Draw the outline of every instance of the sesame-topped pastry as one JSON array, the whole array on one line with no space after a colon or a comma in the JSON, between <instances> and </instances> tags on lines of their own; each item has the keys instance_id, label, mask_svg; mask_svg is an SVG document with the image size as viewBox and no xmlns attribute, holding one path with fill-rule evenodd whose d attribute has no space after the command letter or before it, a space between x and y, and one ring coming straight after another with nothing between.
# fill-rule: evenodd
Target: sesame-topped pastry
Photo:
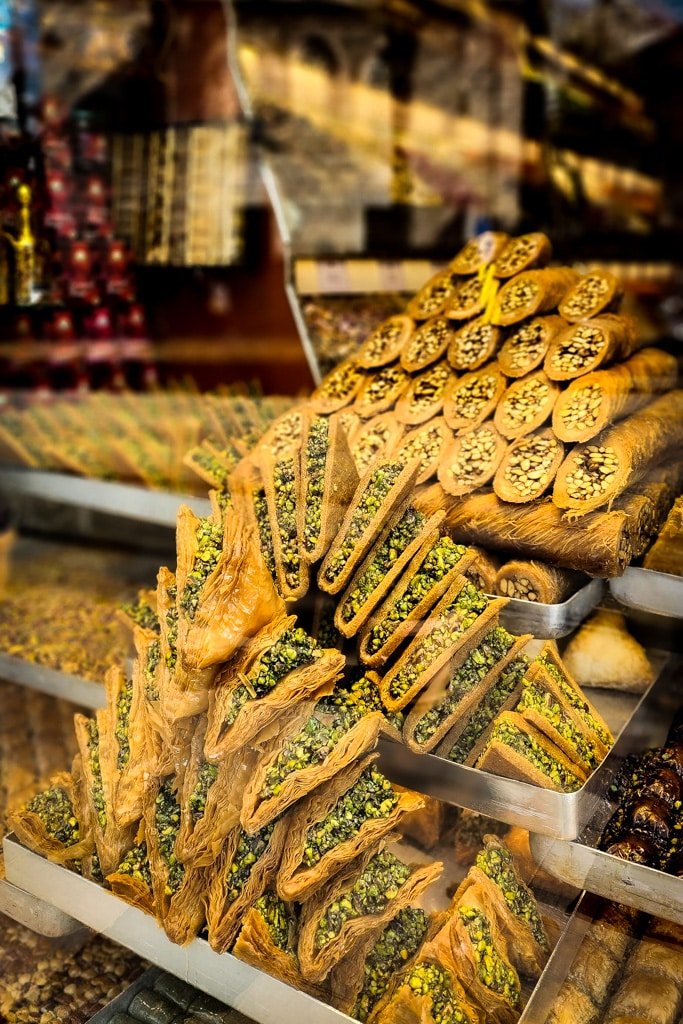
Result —
<instances>
[{"instance_id":1,"label":"sesame-topped pastry","mask_svg":"<svg viewBox=\"0 0 683 1024\"><path fill-rule=\"evenodd\" d=\"M385 320L373 330L355 354L355 358L359 366L369 370L388 365L398 359L404 345L409 339L415 328L415 324L409 315L395 315Z\"/></svg>"},{"instance_id":2,"label":"sesame-topped pastry","mask_svg":"<svg viewBox=\"0 0 683 1024\"><path fill-rule=\"evenodd\" d=\"M443 316L437 316L431 318L416 329L403 348L400 359L402 368L409 373L414 373L422 370L431 364L441 359L445 352L453 335L451 323Z\"/></svg>"},{"instance_id":3,"label":"sesame-topped pastry","mask_svg":"<svg viewBox=\"0 0 683 1024\"><path fill-rule=\"evenodd\" d=\"M511 238L497 256L494 263L494 276L498 278L508 278L536 267L542 267L549 262L551 254L551 244L547 236L539 232L535 232Z\"/></svg>"},{"instance_id":4,"label":"sesame-topped pastry","mask_svg":"<svg viewBox=\"0 0 683 1024\"><path fill-rule=\"evenodd\" d=\"M623 292L620 282L611 272L603 270L593 270L581 277L574 287L565 295L559 306L560 315L568 322L575 322L588 319L607 311L616 310L620 303Z\"/></svg>"}]
</instances>

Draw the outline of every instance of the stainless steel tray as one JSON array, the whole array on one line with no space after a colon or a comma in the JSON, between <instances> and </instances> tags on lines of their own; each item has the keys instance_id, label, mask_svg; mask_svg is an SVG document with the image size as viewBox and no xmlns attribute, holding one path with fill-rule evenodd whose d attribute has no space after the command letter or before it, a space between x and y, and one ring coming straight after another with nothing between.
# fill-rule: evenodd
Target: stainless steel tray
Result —
<instances>
[{"instance_id":1,"label":"stainless steel tray","mask_svg":"<svg viewBox=\"0 0 683 1024\"><path fill-rule=\"evenodd\" d=\"M563 842L548 835L532 835L531 844L536 859L542 859L546 869L561 879L610 899L683 924L683 880L659 870L628 862L596 848L605 825L617 806L608 799L608 788L624 758L631 753L641 753L649 747L660 746L664 741L673 716L681 701L680 690L677 686L682 661L678 657L664 678L660 678L641 703L629 726L607 759L599 781L601 790L592 806L592 812L572 842Z\"/></svg>"},{"instance_id":2,"label":"stainless steel tray","mask_svg":"<svg viewBox=\"0 0 683 1024\"><path fill-rule=\"evenodd\" d=\"M621 576L609 580L610 591L619 602L629 607L660 615L683 619L683 577L638 567L628 567Z\"/></svg>"},{"instance_id":3,"label":"stainless steel tray","mask_svg":"<svg viewBox=\"0 0 683 1024\"><path fill-rule=\"evenodd\" d=\"M497 819L555 839L571 840L576 838L584 827L594 816L602 794L606 791L620 737L632 736L631 724L637 709L649 698L594 690L591 699L608 723L617 741L612 751L579 791L568 794L547 790L526 783L504 778L476 769L453 763L446 759L432 754L416 754L400 743L384 739L380 741L381 767L390 777L412 789L431 795L447 803L466 808ZM675 662L668 661L650 691L670 693L675 675Z\"/></svg>"},{"instance_id":4,"label":"stainless steel tray","mask_svg":"<svg viewBox=\"0 0 683 1024\"><path fill-rule=\"evenodd\" d=\"M140 486L80 477L73 475L28 469L2 468L0 472L0 492L25 495L147 523L175 528L178 505L184 503L190 506L198 516L210 515L210 502L206 499L190 495L175 494L151 490Z\"/></svg>"},{"instance_id":5,"label":"stainless steel tray","mask_svg":"<svg viewBox=\"0 0 683 1024\"><path fill-rule=\"evenodd\" d=\"M42 665L0 652L0 678L53 696L65 699L82 707L99 708L105 706L105 690L102 684L56 670Z\"/></svg>"},{"instance_id":6,"label":"stainless steel tray","mask_svg":"<svg viewBox=\"0 0 683 1024\"><path fill-rule=\"evenodd\" d=\"M137 992L143 989L152 988L158 976L164 974L159 968L153 967L145 971L123 991L89 1018L86 1024L108 1024L113 1014L119 1011L126 1011Z\"/></svg>"},{"instance_id":7,"label":"stainless steel tray","mask_svg":"<svg viewBox=\"0 0 683 1024\"><path fill-rule=\"evenodd\" d=\"M564 602L555 604L547 604L522 600L515 598L510 599L501 614L501 623L512 632L521 633L532 633L536 638L549 639L560 638L569 634L591 613L600 601L604 591L604 582L599 579L593 579Z\"/></svg>"},{"instance_id":8,"label":"stainless steel tray","mask_svg":"<svg viewBox=\"0 0 683 1024\"><path fill-rule=\"evenodd\" d=\"M81 923L49 902L42 901L28 893L24 889L4 879L0 879L0 912L25 927L43 936L50 938L60 938L87 931Z\"/></svg>"}]
</instances>

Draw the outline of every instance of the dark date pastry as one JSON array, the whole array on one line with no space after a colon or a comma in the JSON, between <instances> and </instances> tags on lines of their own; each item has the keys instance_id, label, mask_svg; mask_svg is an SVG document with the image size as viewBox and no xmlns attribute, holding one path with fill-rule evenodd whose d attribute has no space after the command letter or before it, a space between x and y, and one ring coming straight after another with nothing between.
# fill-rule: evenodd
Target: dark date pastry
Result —
<instances>
[{"instance_id":1,"label":"dark date pastry","mask_svg":"<svg viewBox=\"0 0 683 1024\"><path fill-rule=\"evenodd\" d=\"M668 841L672 824L670 810L664 802L653 797L642 797L634 802L629 815L631 828L653 840L659 846L664 846Z\"/></svg>"},{"instance_id":2,"label":"dark date pastry","mask_svg":"<svg viewBox=\"0 0 683 1024\"><path fill-rule=\"evenodd\" d=\"M655 843L646 837L634 833L630 833L608 846L606 852L633 863L649 866L656 866L659 861L659 854Z\"/></svg>"},{"instance_id":3,"label":"dark date pastry","mask_svg":"<svg viewBox=\"0 0 683 1024\"><path fill-rule=\"evenodd\" d=\"M639 790L642 786L648 773L656 762L657 750L648 750L643 755L631 754L627 756L609 788L609 792L613 798L622 800L625 795Z\"/></svg>"},{"instance_id":4,"label":"dark date pastry","mask_svg":"<svg viewBox=\"0 0 683 1024\"><path fill-rule=\"evenodd\" d=\"M660 760L662 764L673 769L683 782L683 742L676 742L674 743L668 743L661 752L660 756Z\"/></svg>"},{"instance_id":5,"label":"dark date pastry","mask_svg":"<svg viewBox=\"0 0 683 1024\"><path fill-rule=\"evenodd\" d=\"M683 795L683 781L672 768L660 767L649 772L644 781L640 792L643 797L653 797L663 802L668 808L673 809L680 802Z\"/></svg>"},{"instance_id":6,"label":"dark date pastry","mask_svg":"<svg viewBox=\"0 0 683 1024\"><path fill-rule=\"evenodd\" d=\"M626 829L627 811L626 806L619 806L607 823L604 829L601 840L601 848L605 849L611 844L616 841L622 836Z\"/></svg>"}]
</instances>

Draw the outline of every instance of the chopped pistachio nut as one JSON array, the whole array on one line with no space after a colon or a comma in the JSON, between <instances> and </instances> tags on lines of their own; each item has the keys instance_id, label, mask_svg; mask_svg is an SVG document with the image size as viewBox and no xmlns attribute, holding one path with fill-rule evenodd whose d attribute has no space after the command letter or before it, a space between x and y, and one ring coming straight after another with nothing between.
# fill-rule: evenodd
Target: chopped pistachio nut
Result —
<instances>
[{"instance_id":1,"label":"chopped pistachio nut","mask_svg":"<svg viewBox=\"0 0 683 1024\"><path fill-rule=\"evenodd\" d=\"M253 905L260 914L268 928L273 944L282 951L295 955L295 948L294 937L296 925L296 918L294 914L280 898L273 893L268 892L257 899Z\"/></svg>"},{"instance_id":2,"label":"chopped pistachio nut","mask_svg":"<svg viewBox=\"0 0 683 1024\"><path fill-rule=\"evenodd\" d=\"M310 828L307 833L303 861L306 868L310 868L316 865L324 855L345 841L357 835L364 823L369 820L385 818L392 813L398 802L398 796L391 783L373 764L365 769L354 785L340 797L325 819Z\"/></svg>"},{"instance_id":3,"label":"chopped pistachio nut","mask_svg":"<svg viewBox=\"0 0 683 1024\"><path fill-rule=\"evenodd\" d=\"M401 624L406 621L414 610L448 574L462 558L466 550L464 546L455 544L447 535L436 539L413 576L402 597L394 602L382 621L373 628L369 636L367 647L370 654L374 654L381 650Z\"/></svg>"},{"instance_id":4,"label":"chopped pistachio nut","mask_svg":"<svg viewBox=\"0 0 683 1024\"><path fill-rule=\"evenodd\" d=\"M514 915L523 920L528 924L535 939L544 950L549 950L549 943L538 907L532 893L526 886L520 883L515 870L512 854L505 847L489 846L480 851L476 858L476 866L494 882L501 891L508 907Z\"/></svg>"},{"instance_id":5,"label":"chopped pistachio nut","mask_svg":"<svg viewBox=\"0 0 683 1024\"><path fill-rule=\"evenodd\" d=\"M148 645L144 671L145 679L145 692L148 700L153 701L157 700L159 696L159 692L156 683L156 671L159 663L161 652L160 639L155 639Z\"/></svg>"},{"instance_id":6,"label":"chopped pistachio nut","mask_svg":"<svg viewBox=\"0 0 683 1024\"><path fill-rule=\"evenodd\" d=\"M458 911L460 918L465 925L469 934L479 979L484 986L502 996L511 1007L518 1006L521 994L519 978L515 970L496 950L489 921L483 913L472 907L460 907Z\"/></svg>"},{"instance_id":7,"label":"chopped pistachio nut","mask_svg":"<svg viewBox=\"0 0 683 1024\"><path fill-rule=\"evenodd\" d=\"M178 631L178 610L174 603L167 611L166 616L168 652L166 654L166 663L169 669L174 670L176 665L177 657L177 648L176 650ZM170 597L173 589L173 600L175 596L176 587L171 587L168 592Z\"/></svg>"},{"instance_id":8,"label":"chopped pistachio nut","mask_svg":"<svg viewBox=\"0 0 683 1024\"><path fill-rule=\"evenodd\" d=\"M144 597L140 597L136 602L125 603L120 606L124 612L134 623L142 628L150 630L156 633L160 633L160 626L157 614L156 609L151 606Z\"/></svg>"},{"instance_id":9,"label":"chopped pistachio nut","mask_svg":"<svg viewBox=\"0 0 683 1024\"><path fill-rule=\"evenodd\" d=\"M343 570L358 543L380 509L404 469L404 463L400 461L381 463L373 472L354 510L342 542L326 568L325 577L328 582L333 582Z\"/></svg>"},{"instance_id":10,"label":"chopped pistachio nut","mask_svg":"<svg viewBox=\"0 0 683 1024\"><path fill-rule=\"evenodd\" d=\"M151 870L149 864L146 843L144 842L135 846L128 852L117 869L117 874L129 875L136 880L145 884L147 888L151 890L152 886Z\"/></svg>"},{"instance_id":11,"label":"chopped pistachio nut","mask_svg":"<svg viewBox=\"0 0 683 1024\"><path fill-rule=\"evenodd\" d=\"M425 522L425 516L413 506L409 506L402 515L396 525L389 533L364 571L356 580L355 585L342 605L342 617L344 622L349 622L360 610L369 598L384 581L387 574L406 549L417 537Z\"/></svg>"},{"instance_id":12,"label":"chopped pistachio nut","mask_svg":"<svg viewBox=\"0 0 683 1024\"><path fill-rule=\"evenodd\" d=\"M488 598L468 581L448 607L443 610L431 629L413 649L398 673L390 681L390 692L394 698L400 698L412 688L426 670L468 630L488 605Z\"/></svg>"},{"instance_id":13,"label":"chopped pistachio nut","mask_svg":"<svg viewBox=\"0 0 683 1024\"><path fill-rule=\"evenodd\" d=\"M90 863L90 871L93 880L99 883L103 883L104 879L97 851L92 853Z\"/></svg>"},{"instance_id":14,"label":"chopped pistachio nut","mask_svg":"<svg viewBox=\"0 0 683 1024\"><path fill-rule=\"evenodd\" d=\"M231 904L238 898L251 874L254 866L266 851L269 845L275 825L275 823L271 823L252 836L241 830L239 840L229 872L227 895L227 903Z\"/></svg>"},{"instance_id":15,"label":"chopped pistachio nut","mask_svg":"<svg viewBox=\"0 0 683 1024\"><path fill-rule=\"evenodd\" d=\"M389 712L383 702L378 684L373 677L363 673L359 678L355 679L347 688L348 697L358 708L364 714L378 711L382 712L389 722L400 732L403 727L405 716L404 712Z\"/></svg>"},{"instance_id":16,"label":"chopped pistachio nut","mask_svg":"<svg viewBox=\"0 0 683 1024\"><path fill-rule=\"evenodd\" d=\"M250 700L261 698L273 690L278 683L294 670L310 664L321 656L321 648L300 626L285 631L259 659L242 682L233 691L223 724L224 728L230 727L235 721L240 710Z\"/></svg>"},{"instance_id":17,"label":"chopped pistachio nut","mask_svg":"<svg viewBox=\"0 0 683 1024\"><path fill-rule=\"evenodd\" d=\"M166 779L161 786L157 795L155 803L155 821L157 832L159 851L167 867L168 871L165 894L170 897L177 891L183 880L185 870L184 866L177 858L175 852L175 843L180 825L180 808L177 795L172 786L170 779Z\"/></svg>"},{"instance_id":18,"label":"chopped pistachio nut","mask_svg":"<svg viewBox=\"0 0 683 1024\"><path fill-rule=\"evenodd\" d=\"M463 1008L453 989L452 977L450 973L436 963L428 962L423 962L415 965L407 975L405 982L415 996L431 996L430 1014L434 1024L475 1024L472 1019Z\"/></svg>"},{"instance_id":19,"label":"chopped pistachio nut","mask_svg":"<svg viewBox=\"0 0 683 1024\"><path fill-rule=\"evenodd\" d=\"M304 546L307 551L312 551L318 542L321 529L324 485L329 439L329 421L323 417L316 417L312 422L308 434L306 452L307 487L303 538Z\"/></svg>"},{"instance_id":20,"label":"chopped pistachio nut","mask_svg":"<svg viewBox=\"0 0 683 1024\"><path fill-rule=\"evenodd\" d=\"M478 740L497 715L504 704L523 679L529 665L528 657L521 655L510 663L487 692L485 697L469 717L468 723L448 755L448 759L461 764L467 759Z\"/></svg>"},{"instance_id":21,"label":"chopped pistachio nut","mask_svg":"<svg viewBox=\"0 0 683 1024\"><path fill-rule=\"evenodd\" d=\"M353 1011L353 1016L361 1022L365 1022L375 1006L385 993L392 978L417 951L422 943L428 926L428 919L423 910L409 907L400 912L384 930L366 958L364 966L363 984Z\"/></svg>"},{"instance_id":22,"label":"chopped pistachio nut","mask_svg":"<svg viewBox=\"0 0 683 1024\"><path fill-rule=\"evenodd\" d=\"M105 799L101 772L99 742L99 733L97 723L94 719L90 719L87 724L88 730L88 742L90 766L93 778L92 789L93 801L99 825L103 830L106 826L107 820L106 803Z\"/></svg>"},{"instance_id":23,"label":"chopped pistachio nut","mask_svg":"<svg viewBox=\"0 0 683 1024\"><path fill-rule=\"evenodd\" d=\"M299 585L301 562L299 547L296 507L297 497L294 459L286 457L275 465L273 480L275 495L275 510L281 544L284 573L288 585L295 588Z\"/></svg>"},{"instance_id":24,"label":"chopped pistachio nut","mask_svg":"<svg viewBox=\"0 0 683 1024\"><path fill-rule=\"evenodd\" d=\"M212 478L212 482L219 488L223 488L227 487L228 479L232 470L226 466L212 453L202 447L194 449L191 453L191 461L195 464Z\"/></svg>"},{"instance_id":25,"label":"chopped pistachio nut","mask_svg":"<svg viewBox=\"0 0 683 1024\"><path fill-rule=\"evenodd\" d=\"M223 541L223 528L221 524L216 524L208 517L200 520L195 535L197 546L193 566L188 576L180 601L180 607L190 621L194 619L199 603L202 591L208 578L216 568L222 551Z\"/></svg>"},{"instance_id":26,"label":"chopped pistachio nut","mask_svg":"<svg viewBox=\"0 0 683 1024\"><path fill-rule=\"evenodd\" d=\"M73 845L79 841L80 833L79 823L75 815L73 806L65 790L60 786L52 786L38 794L27 803L26 810L38 816L45 830L50 837L68 847Z\"/></svg>"},{"instance_id":27,"label":"chopped pistachio nut","mask_svg":"<svg viewBox=\"0 0 683 1024\"><path fill-rule=\"evenodd\" d=\"M265 493L262 489L253 492L252 498L254 513L258 531L261 550L266 566L274 580L276 576L276 568L272 533L269 520Z\"/></svg>"},{"instance_id":28,"label":"chopped pistachio nut","mask_svg":"<svg viewBox=\"0 0 683 1024\"><path fill-rule=\"evenodd\" d=\"M564 792L571 792L580 788L582 783L579 777L569 770L557 759L527 733L518 729L505 721L495 724L489 740L489 745L499 740L518 753L549 778Z\"/></svg>"},{"instance_id":29,"label":"chopped pistachio nut","mask_svg":"<svg viewBox=\"0 0 683 1024\"><path fill-rule=\"evenodd\" d=\"M564 675L547 656L543 655L537 658L538 663L543 666L559 687L571 706L575 709L590 729L594 731L605 745L611 747L612 739L607 731L591 714L588 705L581 695L568 681Z\"/></svg>"},{"instance_id":30,"label":"chopped pistachio nut","mask_svg":"<svg viewBox=\"0 0 683 1024\"><path fill-rule=\"evenodd\" d=\"M481 681L507 653L516 639L502 627L496 625L470 653L460 667L456 669L448 684L445 697L421 717L414 730L414 737L417 743L424 744L435 734L445 720L451 715L465 695L478 685Z\"/></svg>"},{"instance_id":31,"label":"chopped pistachio nut","mask_svg":"<svg viewBox=\"0 0 683 1024\"><path fill-rule=\"evenodd\" d=\"M132 680L126 679L117 697L115 735L118 744L117 761L117 768L121 771L127 764L130 757L129 722L133 696L133 687Z\"/></svg>"},{"instance_id":32,"label":"chopped pistachio nut","mask_svg":"<svg viewBox=\"0 0 683 1024\"><path fill-rule=\"evenodd\" d=\"M344 638L337 628L334 622L335 610L334 604L328 602L324 602L319 618L317 629L317 641L321 648L338 649L340 651L344 643Z\"/></svg>"},{"instance_id":33,"label":"chopped pistachio nut","mask_svg":"<svg viewBox=\"0 0 683 1024\"><path fill-rule=\"evenodd\" d=\"M218 773L218 766L207 762L203 762L199 770L196 782L188 801L190 814L192 818L195 822L201 819L204 814L208 792L216 780Z\"/></svg>"},{"instance_id":34,"label":"chopped pistachio nut","mask_svg":"<svg viewBox=\"0 0 683 1024\"><path fill-rule=\"evenodd\" d=\"M341 894L325 908L316 930L314 943L316 950L320 950L338 936L346 922L362 916L381 913L396 896L411 874L411 868L386 850L382 850L369 860L362 872L351 888Z\"/></svg>"},{"instance_id":35,"label":"chopped pistachio nut","mask_svg":"<svg viewBox=\"0 0 683 1024\"><path fill-rule=\"evenodd\" d=\"M517 709L521 712L528 709L535 710L540 713L575 750L580 760L593 768L597 767L601 759L595 747L577 727L558 701L550 692L529 682L524 688Z\"/></svg>"}]
</instances>

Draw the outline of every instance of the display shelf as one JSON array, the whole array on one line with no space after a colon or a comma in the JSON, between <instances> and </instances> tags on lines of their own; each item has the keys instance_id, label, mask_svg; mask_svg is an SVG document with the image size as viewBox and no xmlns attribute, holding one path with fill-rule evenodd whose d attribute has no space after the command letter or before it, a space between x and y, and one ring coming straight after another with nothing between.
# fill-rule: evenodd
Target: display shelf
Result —
<instances>
[{"instance_id":1,"label":"display shelf","mask_svg":"<svg viewBox=\"0 0 683 1024\"><path fill-rule=\"evenodd\" d=\"M401 743L386 739L380 741L380 764L384 772L401 784L450 804L468 809L558 840L574 840L594 817L597 806L612 777L614 760L622 746L620 739L630 742L632 734L632 723L639 708L648 702L648 694L641 697L632 694L594 691L591 698L615 736L615 746L581 789L573 793L556 792L452 762L438 755L414 753ZM667 659L652 690L668 694L674 691L676 683L676 666ZM660 663L669 656L661 655Z\"/></svg>"},{"instance_id":2,"label":"display shelf","mask_svg":"<svg viewBox=\"0 0 683 1024\"><path fill-rule=\"evenodd\" d=\"M199 516L210 515L210 502L206 499L190 495L174 494L151 490L144 487L39 470L2 468L0 472L0 494L28 496L155 525L175 528L177 511L180 504L187 504Z\"/></svg>"},{"instance_id":3,"label":"display shelf","mask_svg":"<svg viewBox=\"0 0 683 1024\"><path fill-rule=\"evenodd\" d=\"M603 595L605 587L603 580L593 579L564 602L555 604L547 604L514 598L509 599L500 616L502 624L509 630L516 633L531 633L535 638L554 639L566 636L579 626L597 606Z\"/></svg>"},{"instance_id":4,"label":"display shelf","mask_svg":"<svg viewBox=\"0 0 683 1024\"><path fill-rule=\"evenodd\" d=\"M67 913L57 908L50 902L46 902L37 898L6 879L0 879L0 912L23 926L47 938L61 938L74 935L86 930L82 924Z\"/></svg>"},{"instance_id":5,"label":"display shelf","mask_svg":"<svg viewBox=\"0 0 683 1024\"><path fill-rule=\"evenodd\" d=\"M631 565L624 571L623 575L610 580L609 585L612 595L622 604L638 610L674 618L683 618L683 577Z\"/></svg>"},{"instance_id":6,"label":"display shelf","mask_svg":"<svg viewBox=\"0 0 683 1024\"><path fill-rule=\"evenodd\" d=\"M105 690L102 684L56 670L49 667L0 652L0 678L5 680L49 695L67 700L79 706L96 709L105 706Z\"/></svg>"}]
</instances>

